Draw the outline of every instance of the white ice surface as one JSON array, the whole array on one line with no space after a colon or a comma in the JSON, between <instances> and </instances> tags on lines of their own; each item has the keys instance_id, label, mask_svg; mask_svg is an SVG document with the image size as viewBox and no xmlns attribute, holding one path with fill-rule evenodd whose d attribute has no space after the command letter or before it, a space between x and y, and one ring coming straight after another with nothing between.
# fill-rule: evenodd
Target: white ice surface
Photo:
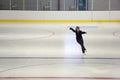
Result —
<instances>
[{"instance_id":1,"label":"white ice surface","mask_svg":"<svg viewBox=\"0 0 120 80\"><path fill-rule=\"evenodd\" d=\"M31 77L62 77L111 77L120 78L120 62L120 23L6 23L0 23L0 77ZM80 46L77 43L75 38L75 34L71 31L70 32L69 27L73 27L76 26L81 26L81 30L85 31L88 33L84 35L83 34L86 50L87 48L87 52L83 60L83 55L82 55ZM3 59L1 58L5 57L33 57L34 59ZM40 80L67 80L65 79L37 79ZM17 79L20 80L37 80L35 79ZM41 59L35 59L35 57L37 57ZM62 59L54 59L56 58L64 58ZM72 58L70 59L63 59L65 58ZM47 59L47 58L51 58L52 59ZM77 80L81 80L79 79L74 79ZM79 58L77 59L74 58ZM89 59L86 58L91 58Z\"/></svg>"},{"instance_id":2,"label":"white ice surface","mask_svg":"<svg viewBox=\"0 0 120 80\"><path fill-rule=\"evenodd\" d=\"M81 56L81 47L77 44L74 33L68 29L71 26L77 26L77 25L82 27L82 30L87 32L87 34L83 35L86 49L87 49L87 53L86 57L98 57L119 58L120 56L120 23L10 23L4 24L6 23L0 23L0 56L3 57L8 57L12 56L19 57L27 56L48 57L63 57L68 56L72 57Z\"/></svg>"}]
</instances>

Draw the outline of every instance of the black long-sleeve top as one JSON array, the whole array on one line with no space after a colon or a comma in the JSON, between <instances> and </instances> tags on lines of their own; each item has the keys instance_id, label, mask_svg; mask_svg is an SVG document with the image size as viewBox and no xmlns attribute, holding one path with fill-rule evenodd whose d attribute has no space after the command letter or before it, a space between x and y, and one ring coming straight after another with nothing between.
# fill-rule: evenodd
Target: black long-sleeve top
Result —
<instances>
[{"instance_id":1,"label":"black long-sleeve top","mask_svg":"<svg viewBox=\"0 0 120 80\"><path fill-rule=\"evenodd\" d=\"M69 29L76 33L76 39L79 40L83 40L82 34L86 34L86 32L80 30L79 32L78 32L72 28Z\"/></svg>"}]
</instances>

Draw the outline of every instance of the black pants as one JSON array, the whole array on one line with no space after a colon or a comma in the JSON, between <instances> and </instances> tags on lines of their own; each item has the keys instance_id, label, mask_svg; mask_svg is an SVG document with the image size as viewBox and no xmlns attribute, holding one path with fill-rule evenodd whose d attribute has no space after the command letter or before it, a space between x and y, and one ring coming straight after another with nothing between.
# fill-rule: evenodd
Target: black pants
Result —
<instances>
[{"instance_id":1,"label":"black pants","mask_svg":"<svg viewBox=\"0 0 120 80\"><path fill-rule=\"evenodd\" d=\"M84 43L83 39L77 39L77 42L80 44L83 54L85 49L86 50L85 46L84 48Z\"/></svg>"}]
</instances>

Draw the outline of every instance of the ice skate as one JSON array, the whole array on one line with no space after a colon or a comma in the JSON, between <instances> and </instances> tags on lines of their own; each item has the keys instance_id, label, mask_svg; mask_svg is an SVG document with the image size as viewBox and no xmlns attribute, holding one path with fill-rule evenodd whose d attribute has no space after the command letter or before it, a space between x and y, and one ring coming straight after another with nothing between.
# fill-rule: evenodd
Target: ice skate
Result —
<instances>
[{"instance_id":1,"label":"ice skate","mask_svg":"<svg viewBox=\"0 0 120 80\"><path fill-rule=\"evenodd\" d=\"M85 56L87 51L87 50L85 49L82 51Z\"/></svg>"}]
</instances>

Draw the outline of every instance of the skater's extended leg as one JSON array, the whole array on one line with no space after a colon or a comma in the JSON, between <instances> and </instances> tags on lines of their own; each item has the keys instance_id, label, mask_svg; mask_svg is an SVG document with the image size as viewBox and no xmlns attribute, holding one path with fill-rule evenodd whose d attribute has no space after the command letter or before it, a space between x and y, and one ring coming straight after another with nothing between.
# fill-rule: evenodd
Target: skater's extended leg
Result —
<instances>
[{"instance_id":1,"label":"skater's extended leg","mask_svg":"<svg viewBox=\"0 0 120 80\"><path fill-rule=\"evenodd\" d=\"M85 49L84 44L81 44L82 52L85 53L86 47Z\"/></svg>"},{"instance_id":2,"label":"skater's extended leg","mask_svg":"<svg viewBox=\"0 0 120 80\"><path fill-rule=\"evenodd\" d=\"M85 49L84 44L83 40L81 40L77 42L81 45L82 53L85 53L86 47Z\"/></svg>"}]
</instances>

